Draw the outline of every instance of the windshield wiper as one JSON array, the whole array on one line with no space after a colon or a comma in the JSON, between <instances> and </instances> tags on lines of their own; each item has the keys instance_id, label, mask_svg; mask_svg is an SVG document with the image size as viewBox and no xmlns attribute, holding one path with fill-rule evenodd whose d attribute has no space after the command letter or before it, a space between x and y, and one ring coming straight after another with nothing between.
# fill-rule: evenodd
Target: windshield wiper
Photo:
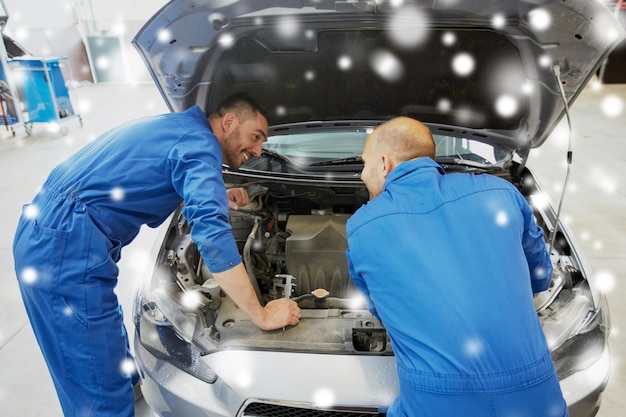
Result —
<instances>
[{"instance_id":1,"label":"windshield wiper","mask_svg":"<svg viewBox=\"0 0 626 417\"><path fill-rule=\"evenodd\" d=\"M280 153L268 149L262 148L260 156L254 157L246 161L242 168L255 170L268 171L272 172L274 171L279 172L275 168L271 168L273 163L277 163L280 167L281 172L289 172L287 171L299 172L303 172L302 165Z\"/></svg>"},{"instance_id":2,"label":"windshield wiper","mask_svg":"<svg viewBox=\"0 0 626 417\"><path fill-rule=\"evenodd\" d=\"M454 157L437 157L436 162L444 166L453 166L453 165L479 169L482 170L487 171L495 169L503 169L503 167L499 164L483 163L475 161L462 158Z\"/></svg>"},{"instance_id":3,"label":"windshield wiper","mask_svg":"<svg viewBox=\"0 0 626 417\"><path fill-rule=\"evenodd\" d=\"M325 161L310 164L310 166L321 166L340 165L363 164L363 159L359 156L355 156L353 157L348 157L344 158Z\"/></svg>"},{"instance_id":4,"label":"windshield wiper","mask_svg":"<svg viewBox=\"0 0 626 417\"><path fill-rule=\"evenodd\" d=\"M271 158L279 161L283 161L287 163L288 163L292 162L282 154L266 148L262 148L262 155L265 155L271 157Z\"/></svg>"}]
</instances>

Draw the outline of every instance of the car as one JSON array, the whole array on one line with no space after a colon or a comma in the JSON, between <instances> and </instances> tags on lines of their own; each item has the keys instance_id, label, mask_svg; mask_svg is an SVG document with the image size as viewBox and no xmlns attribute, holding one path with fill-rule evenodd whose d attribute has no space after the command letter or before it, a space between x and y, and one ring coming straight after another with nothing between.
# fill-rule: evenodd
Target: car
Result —
<instances>
[{"instance_id":1,"label":"car","mask_svg":"<svg viewBox=\"0 0 626 417\"><path fill-rule=\"evenodd\" d=\"M572 417L591 417L597 413L610 370L608 336L610 329L609 311L582 248L546 195L527 165L530 151L545 142L585 86L591 81L605 58L624 37L624 31L602 1L582 0L443 0L439 1L379 0L175 0L168 3L149 20L133 40L170 111L182 111L197 104L209 114L225 95L242 91L259 99L269 112L269 137L260 156L250 159L238 170L222 167L226 186L246 188L252 202L229 215L229 223L260 303L288 296L303 308L299 325L273 331L260 331L217 285L191 238L190 226L179 208L158 231L148 270L136 295L133 311L134 348L144 399L157 416L382 416L398 393L394 355L384 325L368 311L350 279L345 257L347 220L369 197L361 178L362 162L360 155L367 135L380 123L400 115L416 118L430 127L436 142L436 159L447 172L489 173L512 182L532 205L537 223L543 228L554 268L550 289L535 296L535 304Z\"/></svg>"}]
</instances>

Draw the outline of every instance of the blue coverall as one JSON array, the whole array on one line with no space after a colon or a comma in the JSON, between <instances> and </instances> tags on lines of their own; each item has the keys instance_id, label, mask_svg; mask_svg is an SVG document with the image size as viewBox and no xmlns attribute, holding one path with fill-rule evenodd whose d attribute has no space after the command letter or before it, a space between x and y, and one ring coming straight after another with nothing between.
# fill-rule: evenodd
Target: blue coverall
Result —
<instances>
[{"instance_id":1,"label":"blue coverall","mask_svg":"<svg viewBox=\"0 0 626 417\"><path fill-rule=\"evenodd\" d=\"M352 216L347 225L348 245L347 255L351 276L357 288L366 296L370 309L386 327L395 353L400 387L399 395L388 410L387 417L479 417L502 416L529 417L562 417L567 415L567 409L542 329L534 308L533 293L547 289L551 281L552 268L541 229L534 222L532 210L519 192L509 182L491 175L447 174L431 158L418 158L400 164L388 174L381 194L364 205Z\"/></svg>"},{"instance_id":2,"label":"blue coverall","mask_svg":"<svg viewBox=\"0 0 626 417\"><path fill-rule=\"evenodd\" d=\"M117 280L121 248L132 241L144 223L153 228L161 224L184 199L184 212L192 227L192 236L210 270L220 273L242 262L228 224L228 200L222 176L222 149L208 122L207 117L198 106L186 111L140 119L111 130L56 167L30 205L26 206L19 221L14 242L15 267L21 292L30 321L52 376L65 416L125 417L134 415L134 398L131 375L127 374L122 365L130 356L121 310L114 291Z\"/></svg>"}]
</instances>

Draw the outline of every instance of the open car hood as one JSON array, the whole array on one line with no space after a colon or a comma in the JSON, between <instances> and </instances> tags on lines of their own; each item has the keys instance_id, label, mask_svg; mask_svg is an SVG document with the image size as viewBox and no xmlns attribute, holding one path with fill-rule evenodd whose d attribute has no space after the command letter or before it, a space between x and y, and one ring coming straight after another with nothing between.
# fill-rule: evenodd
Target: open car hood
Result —
<instances>
[{"instance_id":1,"label":"open car hood","mask_svg":"<svg viewBox=\"0 0 626 417\"><path fill-rule=\"evenodd\" d=\"M254 96L268 109L270 127L298 122L365 120L383 120L399 115L407 115L428 123L465 128L485 141L527 156L529 149L542 144L564 114L557 72L570 106L610 52L624 38L624 30L601 0L391 0L173 0L166 5L142 28L133 41L170 109L177 112L197 104L209 114L224 96L242 90Z\"/></svg>"}]
</instances>

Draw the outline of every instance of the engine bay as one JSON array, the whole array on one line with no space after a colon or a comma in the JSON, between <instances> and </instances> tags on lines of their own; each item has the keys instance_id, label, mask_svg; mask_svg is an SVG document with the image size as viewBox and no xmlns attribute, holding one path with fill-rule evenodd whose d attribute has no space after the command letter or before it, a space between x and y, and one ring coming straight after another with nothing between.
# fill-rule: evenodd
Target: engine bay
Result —
<instances>
[{"instance_id":1,"label":"engine bay","mask_svg":"<svg viewBox=\"0 0 626 417\"><path fill-rule=\"evenodd\" d=\"M345 254L347 248L346 225L348 219L367 197L364 187L335 189L307 187L306 193L297 188L274 183L263 185L254 183L244 185L250 197L250 203L244 207L229 212L229 222L244 264L261 304L274 299L289 296L302 308L302 320L298 326L269 332L259 330L252 322L220 289L203 261L191 236L191 229L180 209L169 227L160 258L161 262L158 287L166 289L170 300L183 305L184 293L193 293L200 297L194 313L200 316L205 335L209 335L217 348L249 347L296 351L310 351L314 343L316 352L370 352L380 354L392 354L383 325L366 308L350 280ZM159 302L162 310L163 296Z\"/></svg>"},{"instance_id":2,"label":"engine bay","mask_svg":"<svg viewBox=\"0 0 626 417\"><path fill-rule=\"evenodd\" d=\"M159 310L182 309L186 315L195 317L193 329L188 329L190 340L202 335L206 351L229 348L245 348L316 352L392 355L392 350L383 324L366 309L365 302L358 295L350 278L345 253L347 247L346 224L351 215L368 199L367 192L362 183L342 186L287 184L282 181L256 181L231 185L246 188L251 202L238 210L229 210L229 222L244 264L261 304L286 296L296 301L302 310L302 321L296 326L268 332L260 330L221 290L203 261L191 236L191 228L179 208L170 226L161 251L157 286L165 291L156 302ZM553 251L553 284L549 290L535 296L535 305L541 319L550 320L549 306L561 292L569 291L585 280L570 260L567 241L560 236ZM549 237L550 225L542 212L536 211L537 222ZM520 181L520 190L528 199L535 185L528 181ZM191 293L196 301L190 305L186 299ZM153 309L147 302L142 309L149 311Z\"/></svg>"}]
</instances>

